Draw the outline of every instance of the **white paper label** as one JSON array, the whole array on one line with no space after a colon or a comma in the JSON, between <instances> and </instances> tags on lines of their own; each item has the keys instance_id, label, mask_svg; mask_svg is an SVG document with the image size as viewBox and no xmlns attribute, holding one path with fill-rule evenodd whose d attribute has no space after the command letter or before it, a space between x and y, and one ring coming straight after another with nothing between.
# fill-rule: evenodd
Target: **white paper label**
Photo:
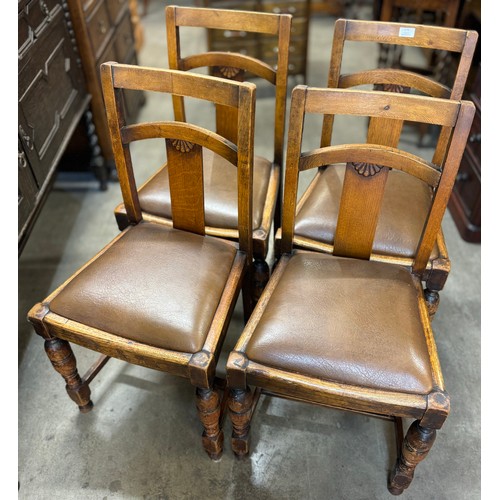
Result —
<instances>
[{"instance_id":1,"label":"white paper label","mask_svg":"<svg viewBox=\"0 0 500 500\"><path fill-rule=\"evenodd\" d=\"M415 35L415 28L407 27L400 27L399 32L399 36L402 37L406 37L413 38Z\"/></svg>"}]
</instances>

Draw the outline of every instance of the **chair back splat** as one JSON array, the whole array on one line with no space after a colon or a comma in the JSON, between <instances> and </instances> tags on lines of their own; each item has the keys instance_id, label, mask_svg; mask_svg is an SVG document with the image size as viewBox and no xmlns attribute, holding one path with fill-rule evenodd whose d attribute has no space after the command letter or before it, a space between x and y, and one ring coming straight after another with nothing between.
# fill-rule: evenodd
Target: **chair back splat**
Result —
<instances>
[{"instance_id":1,"label":"chair back splat","mask_svg":"<svg viewBox=\"0 0 500 500\"><path fill-rule=\"evenodd\" d=\"M101 78L110 134L127 220L126 228L52 293L29 311L28 318L37 333L45 339L46 352L55 369L66 381L68 394L84 413L93 407L89 385L110 357L187 378L196 389L196 405L203 430L202 445L211 458L218 459L222 454L223 436L220 424L222 397L216 385L216 365L234 308L253 260L252 213L253 149L256 86L252 83L232 82L211 76L106 62L101 67ZM178 96L211 102L237 111L237 128L232 141L212 131L184 121L127 122L123 94L137 91ZM168 177L172 209L171 224L145 217L136 186L134 163L141 155L131 155L131 144L150 139L164 141L169 168ZM202 150L211 151L225 161L224 167L237 173L237 238L227 239L207 235L203 173L204 156ZM70 342L103 354L82 379L78 373L76 361Z\"/></svg>"},{"instance_id":2,"label":"chair back splat","mask_svg":"<svg viewBox=\"0 0 500 500\"><path fill-rule=\"evenodd\" d=\"M284 204L283 225L283 252L290 253L292 249L295 221L295 212L299 172L313 168L342 163L346 163L346 171L341 195L333 255L370 259L373 243L383 197L386 177L391 168L412 176L429 185L434 195L412 267L415 272L423 273L439 230L470 129L469 119L474 113L473 103L373 91L369 92L350 90L325 90L298 86L293 91L291 117L294 121L294 126L289 132L287 173ZM336 109L336 114L362 116L388 121L396 121L398 129L407 120L442 126L454 131L448 154L442 167L399 149L370 142L370 129L366 144L347 144L325 147L305 153L299 153L302 142L304 117L308 113L329 114L328 109Z\"/></svg>"},{"instance_id":3,"label":"chair back splat","mask_svg":"<svg viewBox=\"0 0 500 500\"><path fill-rule=\"evenodd\" d=\"M272 227L277 228L281 223L281 215L283 180L282 176L288 71L288 57L292 15L237 10L190 7L167 6L165 10L169 68L188 73L206 72L210 75L232 81L250 81L256 84L262 93L262 99L269 99L269 104L264 107L256 106L260 116L267 115L258 122L273 125L268 134L260 135L265 139L257 144L266 154L254 155L253 161L254 167L252 209L251 214L254 263L246 288L250 289L251 302L245 306L245 316L248 317L269 276L269 267L266 261L269 252ZM238 230L236 223L237 205L236 178L221 167L220 154L205 157L204 166L206 234L218 237L238 239ZM275 44L275 65L236 51L232 52L211 51L190 53L182 46L184 30L199 29L210 33L220 31L225 33L238 32L256 33ZM138 197L145 220L161 220L171 225L173 209L168 190L163 189L169 178L167 173L171 161L160 167L138 190ZM240 118L235 107L215 102L215 133L234 143ZM175 121L183 122L190 118L182 95L173 95ZM121 205L115 208L115 216L120 229L125 228L129 222ZM206 156L206 152L203 148L191 155Z\"/></svg>"}]
</instances>

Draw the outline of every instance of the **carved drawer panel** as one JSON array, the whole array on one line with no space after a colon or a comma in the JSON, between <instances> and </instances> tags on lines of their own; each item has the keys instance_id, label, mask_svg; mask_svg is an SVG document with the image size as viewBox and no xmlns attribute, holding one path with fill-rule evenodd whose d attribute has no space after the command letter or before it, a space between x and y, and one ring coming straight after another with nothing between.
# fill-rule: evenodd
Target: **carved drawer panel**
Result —
<instances>
[{"instance_id":1,"label":"carved drawer panel","mask_svg":"<svg viewBox=\"0 0 500 500\"><path fill-rule=\"evenodd\" d=\"M127 63L134 52L134 42L133 29L130 17L126 16L122 20L116 30L114 45L115 47L117 62Z\"/></svg>"},{"instance_id":2,"label":"carved drawer panel","mask_svg":"<svg viewBox=\"0 0 500 500\"><path fill-rule=\"evenodd\" d=\"M477 110L472 124L471 129L466 148L469 150L469 154L474 158L477 168L480 169L481 161L481 117L480 110Z\"/></svg>"},{"instance_id":3,"label":"carved drawer panel","mask_svg":"<svg viewBox=\"0 0 500 500\"><path fill-rule=\"evenodd\" d=\"M99 86L101 85L100 74L100 67L102 63L111 61L118 62L125 62L123 61L119 61L116 49L114 44L110 44L97 62L96 66L97 76L99 80ZM102 100L102 92L101 87L99 87L100 91L100 96ZM104 101L103 104L104 106Z\"/></svg>"},{"instance_id":4,"label":"carved drawer panel","mask_svg":"<svg viewBox=\"0 0 500 500\"><path fill-rule=\"evenodd\" d=\"M474 160L466 150L460 167L460 171L457 177L455 185L455 189L464 203L465 211L469 216L474 205L481 194L481 189L480 174L476 169L474 165Z\"/></svg>"},{"instance_id":5,"label":"carved drawer panel","mask_svg":"<svg viewBox=\"0 0 500 500\"><path fill-rule=\"evenodd\" d=\"M127 10L128 0L107 0L107 5L111 21L113 25L116 25Z\"/></svg>"},{"instance_id":6,"label":"carved drawer panel","mask_svg":"<svg viewBox=\"0 0 500 500\"><path fill-rule=\"evenodd\" d=\"M104 0L101 0L88 15L87 20L87 28L89 35L90 41L92 45L94 54L98 57L103 51L113 33L113 25L109 16L107 6Z\"/></svg>"},{"instance_id":7,"label":"carved drawer panel","mask_svg":"<svg viewBox=\"0 0 500 500\"><path fill-rule=\"evenodd\" d=\"M72 126L75 115L79 113L86 98L86 93L81 69L77 63L77 55L69 38L63 11L59 9L37 39L27 57L20 59L18 79L18 121L19 133L28 159L33 169L38 185L42 185L48 173L61 153L62 144Z\"/></svg>"},{"instance_id":8,"label":"carved drawer panel","mask_svg":"<svg viewBox=\"0 0 500 500\"><path fill-rule=\"evenodd\" d=\"M307 37L308 25L307 18L299 17L294 16L292 20L291 31L291 38L292 40L297 37Z\"/></svg>"},{"instance_id":9,"label":"carved drawer panel","mask_svg":"<svg viewBox=\"0 0 500 500\"><path fill-rule=\"evenodd\" d=\"M23 229L36 205L36 200L38 189L37 185L21 143L18 141L18 234Z\"/></svg>"},{"instance_id":10,"label":"carved drawer panel","mask_svg":"<svg viewBox=\"0 0 500 500\"><path fill-rule=\"evenodd\" d=\"M61 10L60 2L56 0L27 0L19 2L18 9L19 16L18 23L18 51L20 55L31 47L31 46L40 35L44 28L53 21L53 19L57 12Z\"/></svg>"}]
</instances>

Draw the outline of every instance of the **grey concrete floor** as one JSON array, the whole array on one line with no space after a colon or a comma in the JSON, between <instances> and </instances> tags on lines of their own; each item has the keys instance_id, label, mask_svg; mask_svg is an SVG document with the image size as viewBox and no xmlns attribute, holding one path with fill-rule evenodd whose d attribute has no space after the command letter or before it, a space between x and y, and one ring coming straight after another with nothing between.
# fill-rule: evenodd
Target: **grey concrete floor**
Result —
<instances>
[{"instance_id":1,"label":"grey concrete floor","mask_svg":"<svg viewBox=\"0 0 500 500\"><path fill-rule=\"evenodd\" d=\"M192 386L185 380L112 359L91 385L95 410L82 415L66 395L63 380L53 369L44 352L43 343L26 321L26 312L119 233L112 212L121 199L119 185L112 183L106 193L98 190L97 181L86 175L60 174L18 262L18 499L63 500L96 499L324 499L389 499L385 480L395 458L393 431L389 423L376 419L263 396L252 421L252 448L250 457L238 462L227 447L231 428L225 419L226 449L220 462L211 462L202 450ZM481 246L462 241L449 214L445 215L443 226L453 268L442 297L440 308L433 325L447 389L452 398L452 411L427 459L418 466L413 484L403 496L408 499L480 499L480 296ZM308 84L315 86L325 85L334 17L316 15L311 22ZM143 19L145 44L140 54L140 65L167 67L163 10L166 2L150 1L147 15ZM142 161L137 180L141 182L160 166L160 149L153 145L132 151ZM257 105L264 116L256 127L257 153L267 154L269 101L264 92ZM221 375L227 354L242 329L242 309L238 303L218 368ZM147 119L166 115L168 104L151 95L140 117ZM376 51L353 49L346 65L373 64ZM75 351L82 375L97 355L76 346ZM202 35L187 31L186 43L193 50L205 41ZM317 123L313 123L306 141L317 145ZM339 133L356 134L355 127L344 125ZM410 149L416 140L410 131L406 139Z\"/></svg>"}]
</instances>

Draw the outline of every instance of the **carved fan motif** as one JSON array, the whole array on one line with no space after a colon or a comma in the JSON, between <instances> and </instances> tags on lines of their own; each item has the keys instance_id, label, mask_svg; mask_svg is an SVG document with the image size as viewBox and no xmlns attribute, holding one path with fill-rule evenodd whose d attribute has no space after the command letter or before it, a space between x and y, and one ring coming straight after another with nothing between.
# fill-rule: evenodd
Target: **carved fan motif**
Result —
<instances>
[{"instance_id":1,"label":"carved fan motif","mask_svg":"<svg viewBox=\"0 0 500 500\"><path fill-rule=\"evenodd\" d=\"M390 92L397 93L410 93L410 87L397 84L391 84L385 83L387 84L378 84L374 86L374 90Z\"/></svg>"},{"instance_id":2,"label":"carved fan motif","mask_svg":"<svg viewBox=\"0 0 500 500\"><path fill-rule=\"evenodd\" d=\"M189 142L184 140L176 139L174 139L170 141L173 147L177 150L183 153L185 153L191 151L194 147L194 143Z\"/></svg>"},{"instance_id":3,"label":"carved fan motif","mask_svg":"<svg viewBox=\"0 0 500 500\"><path fill-rule=\"evenodd\" d=\"M240 71L240 69L232 67L230 67L222 66L218 68L221 74L225 77L229 79L231 79L235 77Z\"/></svg>"},{"instance_id":4,"label":"carved fan motif","mask_svg":"<svg viewBox=\"0 0 500 500\"><path fill-rule=\"evenodd\" d=\"M376 175L383 167L379 165L375 164L368 163L362 162L350 162L346 165L352 166L357 173L365 177L372 176Z\"/></svg>"}]
</instances>

